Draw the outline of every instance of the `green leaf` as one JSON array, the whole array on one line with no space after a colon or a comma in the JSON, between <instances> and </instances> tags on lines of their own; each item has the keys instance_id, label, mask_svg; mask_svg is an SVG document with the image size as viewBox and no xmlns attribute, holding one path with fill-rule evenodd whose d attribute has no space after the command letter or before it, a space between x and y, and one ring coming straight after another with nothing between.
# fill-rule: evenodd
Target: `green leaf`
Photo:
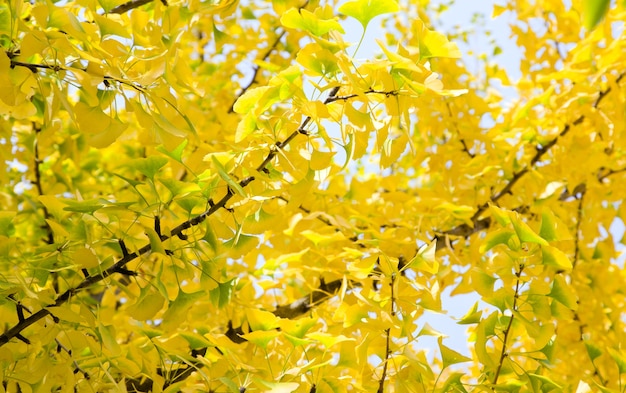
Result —
<instances>
[{"instance_id":1,"label":"green leaf","mask_svg":"<svg viewBox=\"0 0 626 393\"><path fill-rule=\"evenodd\" d=\"M205 291L198 291L191 293L186 293L180 289L177 298L171 302L163 317L162 327L167 330L177 327L187 319L186 315L193 304L200 298L205 295Z\"/></svg>"},{"instance_id":2,"label":"green leaf","mask_svg":"<svg viewBox=\"0 0 626 393\"><path fill-rule=\"evenodd\" d=\"M68 205L62 209L66 211L81 213L92 214L103 207L105 205L96 200L81 201L67 200L62 201Z\"/></svg>"},{"instance_id":3,"label":"green leaf","mask_svg":"<svg viewBox=\"0 0 626 393\"><path fill-rule=\"evenodd\" d=\"M564 278L560 275L556 275L552 284L552 288L549 296L555 299L565 306L572 310L576 310L578 305L578 299L573 289L566 283Z\"/></svg>"},{"instance_id":4,"label":"green leaf","mask_svg":"<svg viewBox=\"0 0 626 393\"><path fill-rule=\"evenodd\" d=\"M253 88L246 91L242 96L238 98L233 107L234 113L245 114L249 112L254 108L261 102L263 97L267 95L268 92L275 88L271 86L263 86L261 87Z\"/></svg>"},{"instance_id":5,"label":"green leaf","mask_svg":"<svg viewBox=\"0 0 626 393\"><path fill-rule=\"evenodd\" d=\"M489 204L489 209L492 215L498 222L501 226L507 226L511 221L510 217L509 212L503 209L498 207L493 204Z\"/></svg>"},{"instance_id":6,"label":"green leaf","mask_svg":"<svg viewBox=\"0 0 626 393\"><path fill-rule=\"evenodd\" d=\"M584 22L585 28L592 31L603 18L608 11L610 4L610 0L584 0L583 7L583 12Z\"/></svg>"},{"instance_id":7,"label":"green leaf","mask_svg":"<svg viewBox=\"0 0 626 393\"><path fill-rule=\"evenodd\" d=\"M602 350L596 345L588 340L584 340L584 344L591 360L592 361L594 360L598 357L602 355Z\"/></svg>"},{"instance_id":8,"label":"green leaf","mask_svg":"<svg viewBox=\"0 0 626 393\"><path fill-rule=\"evenodd\" d=\"M167 158L159 156L152 156L150 157L137 159L132 161L128 166L133 169L137 170L150 179L154 181L154 177L159 171L167 162Z\"/></svg>"},{"instance_id":9,"label":"green leaf","mask_svg":"<svg viewBox=\"0 0 626 393\"><path fill-rule=\"evenodd\" d=\"M482 311L478 311L478 302L475 302L474 306L456 323L461 325L468 324L474 324L480 322L482 314Z\"/></svg>"},{"instance_id":10,"label":"green leaf","mask_svg":"<svg viewBox=\"0 0 626 393\"><path fill-rule=\"evenodd\" d=\"M211 342L201 335L197 333L191 332L179 332L180 336L184 338L189 344L191 349L197 349L211 347L214 345Z\"/></svg>"},{"instance_id":11,"label":"green leaf","mask_svg":"<svg viewBox=\"0 0 626 393\"><path fill-rule=\"evenodd\" d=\"M356 1L351 1L344 4L338 9L340 13L350 16L358 20L362 25L364 29L366 29L371 20L377 16L388 13L398 12L399 8L397 2L394 0L354 0Z\"/></svg>"},{"instance_id":12,"label":"green leaf","mask_svg":"<svg viewBox=\"0 0 626 393\"><path fill-rule=\"evenodd\" d=\"M406 265L412 268L432 274L436 274L439 270L439 264L436 259L435 254L437 241L435 240L429 244L420 248L416 257Z\"/></svg>"},{"instance_id":13,"label":"green leaf","mask_svg":"<svg viewBox=\"0 0 626 393\"><path fill-rule=\"evenodd\" d=\"M257 121L256 123L257 116L251 111L246 113L238 124L235 134L235 143L238 143L244 140L250 135L257 129Z\"/></svg>"},{"instance_id":14,"label":"green leaf","mask_svg":"<svg viewBox=\"0 0 626 393\"><path fill-rule=\"evenodd\" d=\"M149 227L145 227L145 232L149 239L150 244L151 248L151 252L156 253L160 253L164 255L166 254L166 252L163 246L161 238L159 236L154 229Z\"/></svg>"},{"instance_id":15,"label":"green leaf","mask_svg":"<svg viewBox=\"0 0 626 393\"><path fill-rule=\"evenodd\" d=\"M249 326L252 331L265 330L271 330L276 329L279 325L279 318L270 312L252 308L246 311L246 315Z\"/></svg>"},{"instance_id":16,"label":"green leaf","mask_svg":"<svg viewBox=\"0 0 626 393\"><path fill-rule=\"evenodd\" d=\"M235 191L241 196L245 196L245 192L241 186L231 178L221 163L215 156L216 155L211 155L212 162L216 167L221 178Z\"/></svg>"},{"instance_id":17,"label":"green leaf","mask_svg":"<svg viewBox=\"0 0 626 393\"><path fill-rule=\"evenodd\" d=\"M542 245L543 264L554 267L560 270L571 270L573 266L567 255L555 247L544 245L543 247Z\"/></svg>"},{"instance_id":18,"label":"green leaf","mask_svg":"<svg viewBox=\"0 0 626 393\"><path fill-rule=\"evenodd\" d=\"M521 242L535 243L547 246L548 242L535 233L520 217L518 213L514 213L510 215L511 221L516 232Z\"/></svg>"},{"instance_id":19,"label":"green leaf","mask_svg":"<svg viewBox=\"0 0 626 393\"><path fill-rule=\"evenodd\" d=\"M250 342L251 342L264 349L266 348L270 341L280 335L279 331L272 330L268 331L254 331L240 336L245 339Z\"/></svg>"},{"instance_id":20,"label":"green leaf","mask_svg":"<svg viewBox=\"0 0 626 393\"><path fill-rule=\"evenodd\" d=\"M508 244L509 240L512 236L516 236L516 233L510 230L511 229L502 228L492 232L488 233L479 249L479 253L484 253L488 251L494 247L500 244Z\"/></svg>"},{"instance_id":21,"label":"green leaf","mask_svg":"<svg viewBox=\"0 0 626 393\"><path fill-rule=\"evenodd\" d=\"M326 34L333 30L345 33L339 22L333 19L319 19L317 15L305 9L299 9L292 8L282 15L280 20L282 25L289 28L304 30L318 37Z\"/></svg>"},{"instance_id":22,"label":"green leaf","mask_svg":"<svg viewBox=\"0 0 626 393\"><path fill-rule=\"evenodd\" d=\"M443 337L440 336L438 339L438 343L440 351L442 356L443 368L447 368L449 366L454 364L466 362L471 361L471 359L443 345Z\"/></svg>"},{"instance_id":23,"label":"green leaf","mask_svg":"<svg viewBox=\"0 0 626 393\"><path fill-rule=\"evenodd\" d=\"M184 139L174 150L170 151L167 150L163 145L159 145L156 149L158 151L162 153L180 163L182 163L182 155L184 150L188 143L188 139Z\"/></svg>"},{"instance_id":24,"label":"green leaf","mask_svg":"<svg viewBox=\"0 0 626 393\"><path fill-rule=\"evenodd\" d=\"M222 283L218 283L217 287L213 288L209 293L211 302L219 308L222 308L229 304L234 286L236 283L236 279L232 279Z\"/></svg>"},{"instance_id":25,"label":"green leaf","mask_svg":"<svg viewBox=\"0 0 626 393\"><path fill-rule=\"evenodd\" d=\"M542 238L548 241L552 241L569 240L573 238L567 229L567 227L561 220L557 218L551 210L545 209L542 213L542 219L539 234Z\"/></svg>"},{"instance_id":26,"label":"green leaf","mask_svg":"<svg viewBox=\"0 0 626 393\"><path fill-rule=\"evenodd\" d=\"M612 358L613 358L617 365L620 374L622 374L626 373L626 358L622 353L621 351L618 351L611 348L608 348L608 352Z\"/></svg>"},{"instance_id":27,"label":"green leaf","mask_svg":"<svg viewBox=\"0 0 626 393\"><path fill-rule=\"evenodd\" d=\"M554 389L561 389L561 386L556 383L549 378L545 376L533 373L529 373L527 374L530 380L538 384L541 388L541 392L547 391L551 391ZM546 388L550 388L550 390L546 390Z\"/></svg>"},{"instance_id":28,"label":"green leaf","mask_svg":"<svg viewBox=\"0 0 626 393\"><path fill-rule=\"evenodd\" d=\"M16 215L16 211L0 211L0 235L9 236L13 235L15 231L14 225L12 221Z\"/></svg>"},{"instance_id":29,"label":"green leaf","mask_svg":"<svg viewBox=\"0 0 626 393\"><path fill-rule=\"evenodd\" d=\"M465 373L457 372L450 375L442 387L440 391L443 392L454 392L467 393L467 391L464 387L464 384L461 379L465 376Z\"/></svg>"}]
</instances>

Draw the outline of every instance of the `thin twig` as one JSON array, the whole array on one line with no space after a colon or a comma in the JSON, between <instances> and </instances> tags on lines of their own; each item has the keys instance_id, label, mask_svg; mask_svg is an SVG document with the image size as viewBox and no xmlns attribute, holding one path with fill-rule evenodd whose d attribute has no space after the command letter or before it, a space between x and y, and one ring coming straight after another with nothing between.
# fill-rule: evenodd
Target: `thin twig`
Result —
<instances>
[{"instance_id":1,"label":"thin twig","mask_svg":"<svg viewBox=\"0 0 626 393\"><path fill-rule=\"evenodd\" d=\"M28 68L31 72L36 73L38 69L46 70L50 70L55 72L66 71L70 72L77 71L87 72L87 70L83 68L65 67L58 64L51 65L47 64L29 63L18 61L11 59L10 61L11 67L21 67ZM109 81L113 81L130 87L137 91L141 92L145 92L145 87L137 83L124 80L109 75L105 75L101 77L105 82Z\"/></svg>"},{"instance_id":2,"label":"thin twig","mask_svg":"<svg viewBox=\"0 0 626 393\"><path fill-rule=\"evenodd\" d=\"M390 350L391 342L391 328L386 328L385 333L386 338L385 355L383 361L383 369L382 374L379 380L379 385L377 393L384 393L384 385L386 380L387 374L388 365L391 355L391 348ZM395 292L394 288L396 276L395 271L391 275L389 284L391 293L390 306L390 314L393 318L396 314L395 309Z\"/></svg>"},{"instance_id":3,"label":"thin twig","mask_svg":"<svg viewBox=\"0 0 626 393\"><path fill-rule=\"evenodd\" d=\"M524 265L520 263L518 271L514 274L517 277L513 302L512 309L511 307L512 313L506 328L504 332L503 342L498 366L494 375L493 382L492 390L496 392L495 386L497 383L503 364L505 360L508 355L508 340L514 318L518 308L519 291L521 286L521 276L524 269Z\"/></svg>"}]
</instances>

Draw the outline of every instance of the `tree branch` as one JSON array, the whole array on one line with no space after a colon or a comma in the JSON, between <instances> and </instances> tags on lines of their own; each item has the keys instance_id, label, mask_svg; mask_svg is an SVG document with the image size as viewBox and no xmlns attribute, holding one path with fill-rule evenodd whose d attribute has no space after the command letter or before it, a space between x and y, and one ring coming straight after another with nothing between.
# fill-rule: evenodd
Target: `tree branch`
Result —
<instances>
[{"instance_id":1,"label":"tree branch","mask_svg":"<svg viewBox=\"0 0 626 393\"><path fill-rule=\"evenodd\" d=\"M125 271L125 265L142 255L151 251L151 244L149 243L136 251L125 255L117 262L107 269L104 270L99 274L87 277L77 286L69 289L59 296L51 306L56 307L60 306L68 301L80 291L89 287L103 280L111 275ZM209 209L201 214L191 219L184 222L171 230L170 235L161 235L161 240L164 241L176 236L179 238L183 231L201 223L220 209L225 207L226 204L235 194L229 187L227 193L216 203L211 205ZM18 321L15 325L0 336L0 347L7 343L12 339L17 337L26 328L47 316L51 314L47 308L43 308L24 320ZM277 149L285 146L299 134L308 134L304 128L312 120L309 115L302 123L300 127L283 141L276 144L275 148L271 149L264 161L257 167L257 171L262 171L271 161L277 153ZM252 176L249 176L238 183L241 188L245 188L250 183L256 179ZM331 92L329 96L325 101L325 104L331 102L332 97L337 94L339 87L335 87Z\"/></svg>"},{"instance_id":2,"label":"tree branch","mask_svg":"<svg viewBox=\"0 0 626 393\"><path fill-rule=\"evenodd\" d=\"M41 164L41 160L39 156L39 149L38 147L39 143L38 136L41 131L41 128L36 126L36 125L33 121L32 126L34 131L36 135L33 148L34 150L34 163L33 168L35 176L35 179L34 183L37 189L38 195L43 196L44 195L41 178L41 174L39 166ZM52 229L49 224L47 220L51 218L51 216L46 206L40 202L44 217L44 226L46 230L47 237L44 241L48 244L54 244L54 238Z\"/></svg>"},{"instance_id":3,"label":"tree branch","mask_svg":"<svg viewBox=\"0 0 626 393\"><path fill-rule=\"evenodd\" d=\"M146 4L153 2L155 0L132 0L125 3L119 5L108 11L108 13L113 14L122 14L127 12L135 8L137 8Z\"/></svg>"},{"instance_id":4,"label":"tree branch","mask_svg":"<svg viewBox=\"0 0 626 393\"><path fill-rule=\"evenodd\" d=\"M516 282L512 308L511 307L512 313L506 328L504 332L503 342L499 361L493 380L492 384L496 386L504 361L508 355L507 347L509 335L511 331L512 324L516 313L518 309L519 292L521 284L521 276L524 269L524 265L520 264L518 269L515 275L517 278ZM492 386L492 391L496 391L495 386Z\"/></svg>"},{"instance_id":5,"label":"tree branch","mask_svg":"<svg viewBox=\"0 0 626 393\"><path fill-rule=\"evenodd\" d=\"M492 195L490 199L491 203L495 203L505 195L511 192L511 190L516 183L527 173L534 167L536 163L540 161L545 154L558 142L559 138L563 137L569 133L572 127L580 124L586 119L585 115L581 115L572 122L565 125L559 134L546 144L544 145L537 145L535 154L531 159L530 164L518 171L514 173L512 177L500 191ZM609 86L604 90L600 91L598 96L592 107L597 108L603 99L611 92L612 88ZM488 207L490 203L485 203L480 205L471 219L475 223L480 216ZM619 75L615 82L618 83L626 76L626 72Z\"/></svg>"},{"instance_id":6,"label":"tree branch","mask_svg":"<svg viewBox=\"0 0 626 393\"><path fill-rule=\"evenodd\" d=\"M57 64L53 65L46 64L30 63L23 62L15 60L11 58L10 63L11 68L17 67L21 67L28 68L31 72L36 73L38 69L46 70L50 70L56 72L63 71L72 72L76 70L84 72L87 72L87 70L83 68L65 67ZM102 76L104 82L113 81L130 87L137 91L141 92L145 92L145 87L137 83L123 80L109 75Z\"/></svg>"},{"instance_id":7,"label":"tree branch","mask_svg":"<svg viewBox=\"0 0 626 393\"><path fill-rule=\"evenodd\" d=\"M390 328L387 328L385 331L386 342L385 349L385 355L383 361L383 369L382 374L379 380L379 385L377 393L384 393L384 386L386 379L387 375L388 363L391 355L391 351L390 346L391 345ZM391 293L390 306L390 314L393 318L395 315L395 299L394 286L396 277L395 272L391 274L390 281L390 289Z\"/></svg>"}]
</instances>

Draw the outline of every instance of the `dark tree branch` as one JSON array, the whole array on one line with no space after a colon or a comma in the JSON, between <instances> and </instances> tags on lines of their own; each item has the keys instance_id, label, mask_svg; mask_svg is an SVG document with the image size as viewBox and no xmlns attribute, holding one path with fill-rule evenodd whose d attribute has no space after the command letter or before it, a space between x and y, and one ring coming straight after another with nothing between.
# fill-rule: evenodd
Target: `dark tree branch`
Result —
<instances>
[{"instance_id":1,"label":"dark tree branch","mask_svg":"<svg viewBox=\"0 0 626 393\"><path fill-rule=\"evenodd\" d=\"M278 317L292 319L303 315L310 311L311 308L335 295L341 287L344 281L340 279L327 283L320 279L320 286L309 294L289 304L277 307L272 313ZM193 371L203 367L203 363L195 360L187 360L183 362L186 366L176 362L173 366L180 366L172 371L166 372L161 368L157 368L157 374L166 378L163 388L170 386L189 377ZM145 392L153 390L154 381L147 377L126 379L126 387L129 392ZM241 327L234 328L231 321L229 321L224 335L237 345L248 341L242 337L245 333ZM194 359L200 356L204 356L209 348L205 348L195 349L191 351L191 358ZM224 353L217 347L214 348L221 354ZM351 282L352 285L359 286L358 282Z\"/></svg>"},{"instance_id":2,"label":"dark tree branch","mask_svg":"<svg viewBox=\"0 0 626 393\"><path fill-rule=\"evenodd\" d=\"M58 64L52 65L46 64L28 63L15 60L11 58L11 67L21 67L28 68L31 72L36 73L38 69L45 70L50 70L56 72L62 71L66 71L71 72L75 70L86 72L88 71L82 68L66 67L62 66ZM139 92L145 92L145 87L137 83L127 81L114 77L107 75L102 76L104 84L113 81L130 87Z\"/></svg>"},{"instance_id":3,"label":"dark tree branch","mask_svg":"<svg viewBox=\"0 0 626 393\"><path fill-rule=\"evenodd\" d=\"M552 147L557 144L558 140L568 134L572 128L572 127L580 124L586 119L585 115L581 115L570 123L566 124L558 135L544 145L540 145L536 146L536 151L530 162L530 164L518 171L514 173L512 177L500 191L490 197L490 202L495 203L505 195L510 193L513 186L541 160L545 154L549 152ZM603 99L611 92L612 88L609 86L604 90L600 91L598 96L593 105L593 108L597 108ZM488 207L489 203L485 203L480 206L472 217L471 221L475 222ZM626 72L617 77L615 83L619 83L626 76Z\"/></svg>"},{"instance_id":4,"label":"dark tree branch","mask_svg":"<svg viewBox=\"0 0 626 393\"><path fill-rule=\"evenodd\" d=\"M42 162L39 155L39 147L38 149L39 142L38 137L42 128L38 127L33 121L32 126L36 134L33 147L34 151L34 163L33 168L35 176L35 180L34 182L39 196L45 195L43 191L41 175L40 168L39 166ZM46 237L45 242L48 244L54 244L54 237L52 229L48 223L47 220L51 218L51 216L47 208L44 204L40 204L42 209L44 217L44 227L46 230Z\"/></svg>"},{"instance_id":5,"label":"dark tree branch","mask_svg":"<svg viewBox=\"0 0 626 393\"><path fill-rule=\"evenodd\" d=\"M54 303L49 306L56 307L61 306L82 290L86 289L112 275L116 273L125 272L129 272L125 267L128 263L142 255L151 251L151 244L149 243L133 253L128 253L110 267L104 270L99 274L87 277L78 285L65 291L64 293L58 296ZM219 209L226 208L226 205L235 194L229 187L227 192L218 202L211 205L209 209L203 213L191 219L184 222L173 229L169 235L162 235L161 240L163 241L179 235L185 230L204 222L207 218L216 213ZM12 339L21 336L21 332L38 321L51 314L48 308L42 308L27 318L18 322L12 327L0 336L0 347L7 343ZM286 145L298 135L307 133L305 129L306 125L311 121L311 117L307 117L302 123L300 127L289 136L282 142L278 142L276 149L271 149L264 161L257 167L257 171L263 170L271 161L277 153L277 148L282 148ZM245 178L238 183L241 188L245 188L250 183L256 179L252 175ZM325 100L326 104L332 101L333 94ZM340 88L334 88L331 93L336 94Z\"/></svg>"},{"instance_id":6,"label":"dark tree branch","mask_svg":"<svg viewBox=\"0 0 626 393\"><path fill-rule=\"evenodd\" d=\"M155 0L132 0L115 7L107 13L116 14L122 14L127 12L131 10L142 6L149 3L153 2ZM162 1L164 5L167 5L167 3Z\"/></svg>"}]
</instances>

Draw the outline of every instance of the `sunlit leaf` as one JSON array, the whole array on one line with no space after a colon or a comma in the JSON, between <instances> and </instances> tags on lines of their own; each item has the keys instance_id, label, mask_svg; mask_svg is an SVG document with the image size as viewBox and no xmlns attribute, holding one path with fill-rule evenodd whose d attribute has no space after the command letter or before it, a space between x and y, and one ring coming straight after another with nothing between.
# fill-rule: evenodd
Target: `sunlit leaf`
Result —
<instances>
[{"instance_id":1,"label":"sunlit leaf","mask_svg":"<svg viewBox=\"0 0 626 393\"><path fill-rule=\"evenodd\" d=\"M567 255L560 250L554 247L548 246L542 246L543 262L546 265L551 266L558 269L566 270L568 271L572 269L572 263Z\"/></svg>"},{"instance_id":2,"label":"sunlit leaf","mask_svg":"<svg viewBox=\"0 0 626 393\"><path fill-rule=\"evenodd\" d=\"M360 22L364 29L366 29L371 20L377 16L389 13L397 12L399 9L398 5L395 0L382 0L378 1L372 0L356 0L344 3L343 5L339 7L339 12L352 17L356 19Z\"/></svg>"},{"instance_id":3,"label":"sunlit leaf","mask_svg":"<svg viewBox=\"0 0 626 393\"><path fill-rule=\"evenodd\" d=\"M282 15L280 19L282 25L289 28L305 30L315 36L321 36L326 34L333 30L335 30L344 33L342 26L335 20L331 19L320 19L318 16L304 8L297 10L299 9L292 8Z\"/></svg>"},{"instance_id":4,"label":"sunlit leaf","mask_svg":"<svg viewBox=\"0 0 626 393\"><path fill-rule=\"evenodd\" d=\"M454 364L466 362L471 361L471 359L451 349L443 344L443 337L439 336L438 339L438 343L442 358L443 368L447 368L449 366Z\"/></svg>"}]
</instances>

